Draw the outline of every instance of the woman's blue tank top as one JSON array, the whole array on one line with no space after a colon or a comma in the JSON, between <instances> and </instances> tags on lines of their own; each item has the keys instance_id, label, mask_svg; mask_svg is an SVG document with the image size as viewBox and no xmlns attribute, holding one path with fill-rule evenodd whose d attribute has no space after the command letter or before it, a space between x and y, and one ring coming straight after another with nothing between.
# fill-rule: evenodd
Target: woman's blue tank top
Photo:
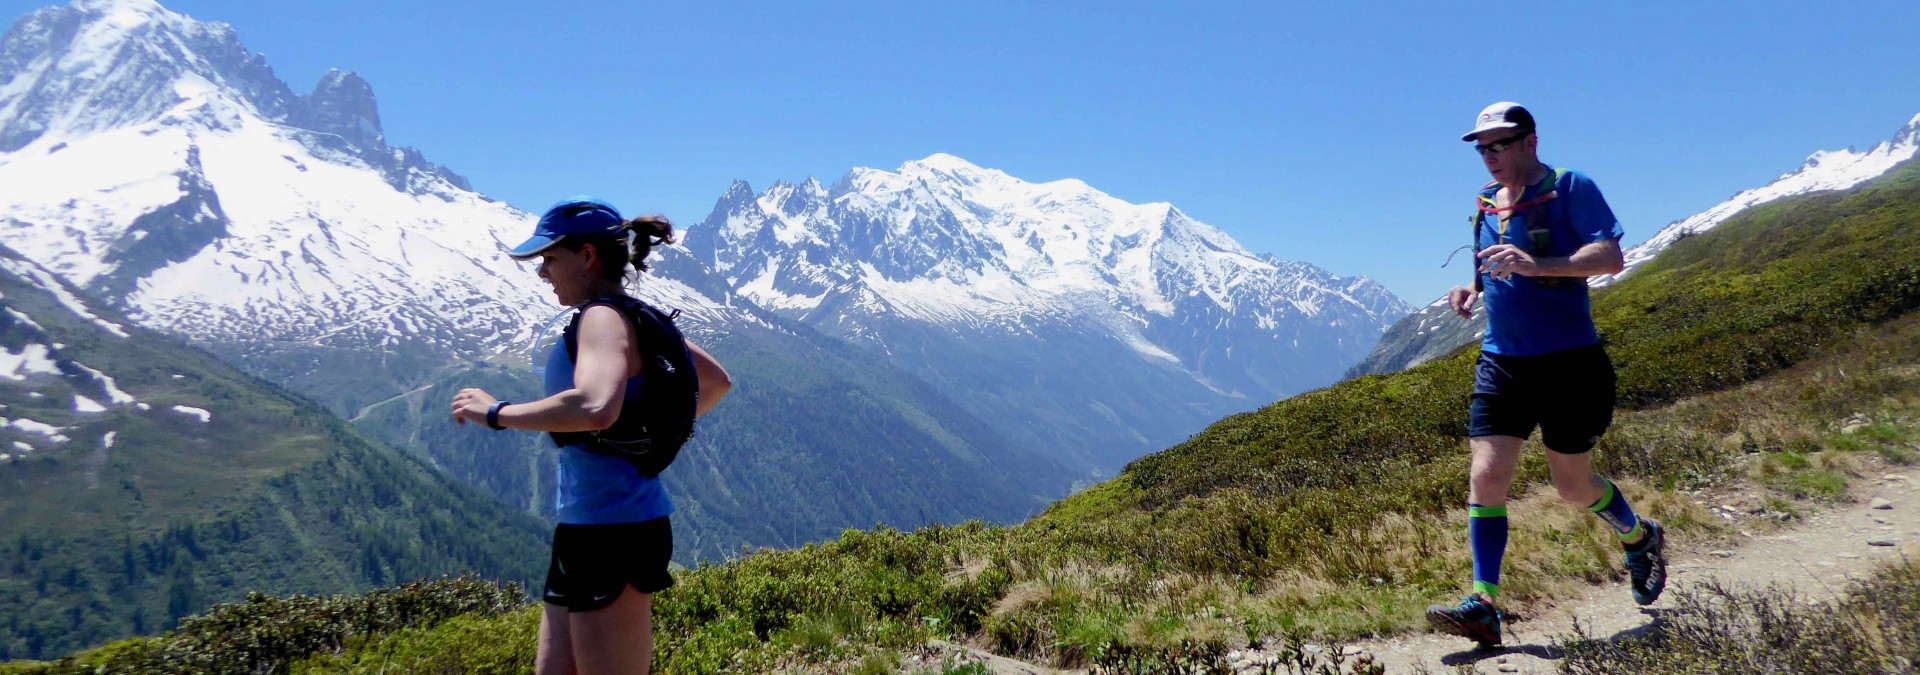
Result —
<instances>
[{"instance_id":1,"label":"woman's blue tank top","mask_svg":"<svg viewBox=\"0 0 1920 675\"><path fill-rule=\"evenodd\" d=\"M674 508L659 477L642 477L633 466L621 458L593 453L578 445L559 448L556 504L558 522L565 524L613 524L648 521L671 514ZM574 364L563 342L557 342L548 355L543 384L546 396L550 396L573 388ZM625 401L629 404L637 400L642 378L636 376L628 381Z\"/></svg>"}]
</instances>

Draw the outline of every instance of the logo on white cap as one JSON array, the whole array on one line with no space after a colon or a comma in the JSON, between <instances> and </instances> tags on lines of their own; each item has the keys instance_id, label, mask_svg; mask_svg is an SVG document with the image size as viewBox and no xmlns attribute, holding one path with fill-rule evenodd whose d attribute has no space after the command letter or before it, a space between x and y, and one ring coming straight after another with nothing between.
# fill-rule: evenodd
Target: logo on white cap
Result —
<instances>
[{"instance_id":1,"label":"logo on white cap","mask_svg":"<svg viewBox=\"0 0 1920 675\"><path fill-rule=\"evenodd\" d=\"M1532 115L1526 111L1524 107L1517 103L1503 101L1487 107L1477 116L1475 126L1472 130L1461 137L1463 141L1473 142L1480 133L1496 129L1507 129L1519 127L1532 128ZM1516 116L1520 121L1513 120Z\"/></svg>"}]
</instances>

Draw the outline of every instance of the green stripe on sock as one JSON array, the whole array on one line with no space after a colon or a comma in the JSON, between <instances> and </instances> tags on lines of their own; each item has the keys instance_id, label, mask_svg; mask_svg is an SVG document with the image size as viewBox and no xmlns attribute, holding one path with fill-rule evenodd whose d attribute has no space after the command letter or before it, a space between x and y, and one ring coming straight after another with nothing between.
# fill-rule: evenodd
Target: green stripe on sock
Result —
<instances>
[{"instance_id":1,"label":"green stripe on sock","mask_svg":"<svg viewBox=\"0 0 1920 675\"><path fill-rule=\"evenodd\" d=\"M1497 597L1498 593L1498 585L1482 581L1475 581L1473 584L1473 591L1477 593L1483 593L1490 597Z\"/></svg>"},{"instance_id":2,"label":"green stripe on sock","mask_svg":"<svg viewBox=\"0 0 1920 675\"><path fill-rule=\"evenodd\" d=\"M1589 507L1589 511L1596 514L1606 509L1616 497L1617 491L1613 483L1609 480L1601 479L1606 487L1606 495L1593 505Z\"/></svg>"},{"instance_id":3,"label":"green stripe on sock","mask_svg":"<svg viewBox=\"0 0 1920 675\"><path fill-rule=\"evenodd\" d=\"M1507 506L1469 506L1469 518L1483 518L1506 517L1508 516Z\"/></svg>"},{"instance_id":4,"label":"green stripe on sock","mask_svg":"<svg viewBox=\"0 0 1920 675\"><path fill-rule=\"evenodd\" d=\"M1624 542L1631 541L1640 536L1646 530L1645 526L1644 519L1637 519L1633 530L1628 533L1620 535L1620 539Z\"/></svg>"}]
</instances>

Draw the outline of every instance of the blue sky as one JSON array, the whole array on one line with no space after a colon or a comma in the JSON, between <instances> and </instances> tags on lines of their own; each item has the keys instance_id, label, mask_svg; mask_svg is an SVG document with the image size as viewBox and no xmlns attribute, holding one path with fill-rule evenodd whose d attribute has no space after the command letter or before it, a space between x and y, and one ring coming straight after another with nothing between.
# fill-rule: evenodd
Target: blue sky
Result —
<instances>
[{"instance_id":1,"label":"blue sky","mask_svg":"<svg viewBox=\"0 0 1920 675\"><path fill-rule=\"evenodd\" d=\"M373 83L390 142L419 148L494 197L535 212L565 194L598 193L631 212L664 212L685 226L702 220L730 180L835 179L852 166L891 167L941 151L1033 181L1074 177L1131 202L1167 201L1258 250L1380 280L1411 303L1432 299L1464 275L1438 263L1462 242L1471 192L1487 178L1460 135L1485 104L1507 98L1528 104L1540 119L1543 159L1588 172L1608 195L1633 244L1664 226L1792 169L1811 151L1877 144L1919 111L1920 3L1447 3L915 3L592 3L171 0L166 6L201 19L227 22L297 90L305 93L328 67L357 71ZM0 0L0 15L10 19L47 2Z\"/></svg>"}]
</instances>

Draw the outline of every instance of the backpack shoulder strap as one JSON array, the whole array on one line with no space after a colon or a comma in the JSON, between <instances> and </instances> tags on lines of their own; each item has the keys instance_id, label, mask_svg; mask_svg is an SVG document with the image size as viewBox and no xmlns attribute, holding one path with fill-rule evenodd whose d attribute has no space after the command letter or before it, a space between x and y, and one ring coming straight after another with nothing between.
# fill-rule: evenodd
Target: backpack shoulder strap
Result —
<instances>
[{"instance_id":1,"label":"backpack shoulder strap","mask_svg":"<svg viewBox=\"0 0 1920 675\"><path fill-rule=\"evenodd\" d=\"M620 295L617 297L596 297L577 306L581 308L568 323L563 336L566 341L566 358L580 360L580 348L578 342L580 331L580 320L593 305L606 305L626 318L626 324L632 328L641 359L641 372L646 372L650 357L663 357L672 368L691 368L693 359L685 354L685 338L673 321L681 312L663 313L642 299Z\"/></svg>"},{"instance_id":2,"label":"backpack shoulder strap","mask_svg":"<svg viewBox=\"0 0 1920 675\"><path fill-rule=\"evenodd\" d=\"M586 310L595 305L607 305L625 318L628 324L632 328L636 340L644 344L645 332L639 322L635 310L629 302L639 302L629 298L613 297L593 298L575 306L575 312L563 333L564 345L570 360L577 362L578 356L577 349L578 331Z\"/></svg>"},{"instance_id":3,"label":"backpack shoulder strap","mask_svg":"<svg viewBox=\"0 0 1920 675\"><path fill-rule=\"evenodd\" d=\"M1488 194L1489 190L1497 189L1498 181L1489 181L1476 193L1473 211L1469 218L1471 232L1470 247L1474 257L1469 262L1469 269L1473 275L1472 290L1479 293L1484 289L1479 269L1478 257L1482 249L1480 242L1484 216L1487 212L1487 208L1495 204Z\"/></svg>"}]
</instances>

